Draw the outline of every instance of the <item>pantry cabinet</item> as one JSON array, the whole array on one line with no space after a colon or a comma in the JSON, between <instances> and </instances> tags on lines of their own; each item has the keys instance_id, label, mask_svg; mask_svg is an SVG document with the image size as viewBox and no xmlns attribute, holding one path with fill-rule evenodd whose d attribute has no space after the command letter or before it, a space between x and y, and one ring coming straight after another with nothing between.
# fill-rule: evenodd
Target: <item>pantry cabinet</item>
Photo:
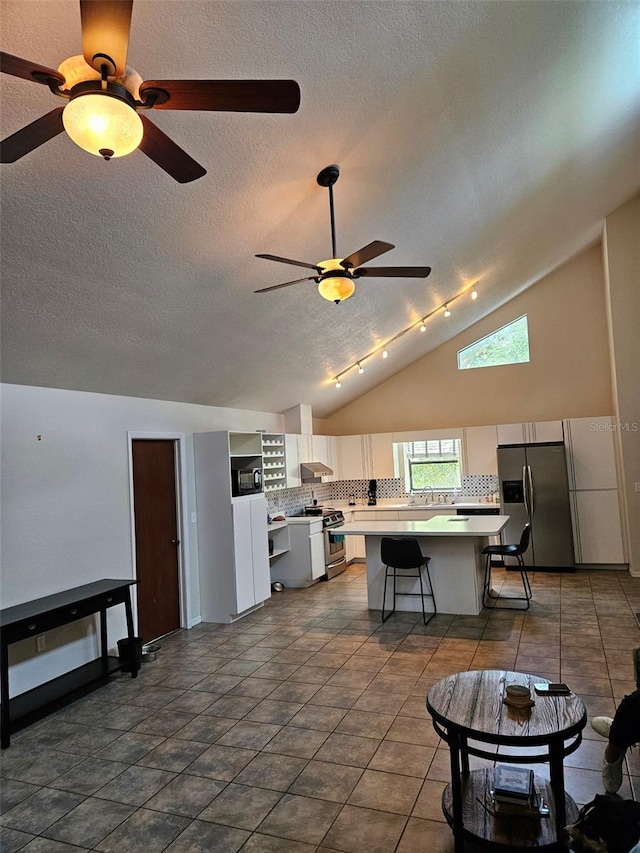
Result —
<instances>
[{"instance_id":1,"label":"pantry cabinet","mask_svg":"<svg viewBox=\"0 0 640 853\"><path fill-rule=\"evenodd\" d=\"M576 563L616 565L626 563L625 549L622 528L616 463L614 422L611 417L569 419L564 422L567 450L567 461Z\"/></svg>"},{"instance_id":2,"label":"pantry cabinet","mask_svg":"<svg viewBox=\"0 0 640 853\"><path fill-rule=\"evenodd\" d=\"M583 490L570 492L570 498L574 539L575 560L577 564L608 565L620 565L626 562L624 551L619 508L618 494L616 490Z\"/></svg>"},{"instance_id":3,"label":"pantry cabinet","mask_svg":"<svg viewBox=\"0 0 640 853\"><path fill-rule=\"evenodd\" d=\"M254 454L256 435L221 432L194 434L194 450L197 520L197 539L200 585L201 614L203 621L229 623L263 603L271 595L269 568L266 500L262 494L257 494L232 498L230 492L230 455Z\"/></svg>"},{"instance_id":4,"label":"pantry cabinet","mask_svg":"<svg viewBox=\"0 0 640 853\"><path fill-rule=\"evenodd\" d=\"M613 421L611 417L569 419L565 421L565 426L568 460L569 488L578 490L587 489L617 489L617 475L616 470Z\"/></svg>"}]
</instances>

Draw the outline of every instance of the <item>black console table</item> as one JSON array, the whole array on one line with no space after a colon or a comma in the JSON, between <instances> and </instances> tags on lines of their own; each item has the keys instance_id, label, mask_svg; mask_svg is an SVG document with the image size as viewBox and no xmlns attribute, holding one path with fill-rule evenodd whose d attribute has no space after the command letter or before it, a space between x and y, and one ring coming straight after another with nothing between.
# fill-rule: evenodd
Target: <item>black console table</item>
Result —
<instances>
[{"instance_id":1,"label":"black console table","mask_svg":"<svg viewBox=\"0 0 640 853\"><path fill-rule=\"evenodd\" d=\"M106 609L119 604L125 605L128 638L133 641L134 635L130 588L138 582L134 580L104 579L18 605L0 610L0 721L1 727L0 746L4 749L10 745L10 733L64 704L63 697L68 700L87 691L88 687L106 682L111 674L120 669L118 659L108 657L107 640ZM9 695L9 673L8 650L9 645L86 617L100 612L101 657L11 699ZM131 677L137 677L137 662L133 655Z\"/></svg>"}]
</instances>

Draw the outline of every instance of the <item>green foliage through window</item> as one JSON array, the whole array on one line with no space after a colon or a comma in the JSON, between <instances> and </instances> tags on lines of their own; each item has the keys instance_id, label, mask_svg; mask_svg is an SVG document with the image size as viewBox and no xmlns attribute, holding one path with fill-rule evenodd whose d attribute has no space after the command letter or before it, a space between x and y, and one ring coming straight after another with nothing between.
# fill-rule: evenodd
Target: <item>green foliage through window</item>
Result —
<instances>
[{"instance_id":1,"label":"green foliage through window","mask_svg":"<svg viewBox=\"0 0 640 853\"><path fill-rule=\"evenodd\" d=\"M458 370L530 362L527 314L493 332L458 352Z\"/></svg>"},{"instance_id":2,"label":"green foliage through window","mask_svg":"<svg viewBox=\"0 0 640 853\"><path fill-rule=\"evenodd\" d=\"M456 439L444 439L440 440L405 442L405 454L407 478L407 486L410 491L422 491L428 489L453 489L461 487L460 454L460 442Z\"/></svg>"}]
</instances>

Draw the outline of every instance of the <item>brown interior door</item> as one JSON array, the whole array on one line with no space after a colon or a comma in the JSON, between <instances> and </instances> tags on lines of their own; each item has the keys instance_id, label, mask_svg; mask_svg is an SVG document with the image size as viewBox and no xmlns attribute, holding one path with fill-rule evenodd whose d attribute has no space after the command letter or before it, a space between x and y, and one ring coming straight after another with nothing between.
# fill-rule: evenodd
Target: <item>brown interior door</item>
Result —
<instances>
[{"instance_id":1,"label":"brown interior door","mask_svg":"<svg viewBox=\"0 0 640 853\"><path fill-rule=\"evenodd\" d=\"M137 577L138 632L146 643L180 627L177 500L176 494L175 440L161 439L134 439L132 443L134 507Z\"/></svg>"}]
</instances>

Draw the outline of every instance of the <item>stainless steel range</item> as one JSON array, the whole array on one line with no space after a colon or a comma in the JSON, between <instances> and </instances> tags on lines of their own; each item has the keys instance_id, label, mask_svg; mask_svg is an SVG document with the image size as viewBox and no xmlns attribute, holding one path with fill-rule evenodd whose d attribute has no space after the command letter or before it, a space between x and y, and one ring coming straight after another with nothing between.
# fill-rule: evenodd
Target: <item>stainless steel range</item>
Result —
<instances>
[{"instance_id":1,"label":"stainless steel range","mask_svg":"<svg viewBox=\"0 0 640 853\"><path fill-rule=\"evenodd\" d=\"M346 569L347 565L346 560L346 552L344 536L340 535L338 528L344 525L344 516L341 511L330 509L326 515L323 512L323 524L325 555L325 567L328 580Z\"/></svg>"},{"instance_id":2,"label":"stainless steel range","mask_svg":"<svg viewBox=\"0 0 640 853\"><path fill-rule=\"evenodd\" d=\"M335 529L345 524L343 512L332 507L316 506L307 506L302 512L295 514L301 516L322 516L325 558L325 569L328 580L345 570L347 566L344 537Z\"/></svg>"}]
</instances>

